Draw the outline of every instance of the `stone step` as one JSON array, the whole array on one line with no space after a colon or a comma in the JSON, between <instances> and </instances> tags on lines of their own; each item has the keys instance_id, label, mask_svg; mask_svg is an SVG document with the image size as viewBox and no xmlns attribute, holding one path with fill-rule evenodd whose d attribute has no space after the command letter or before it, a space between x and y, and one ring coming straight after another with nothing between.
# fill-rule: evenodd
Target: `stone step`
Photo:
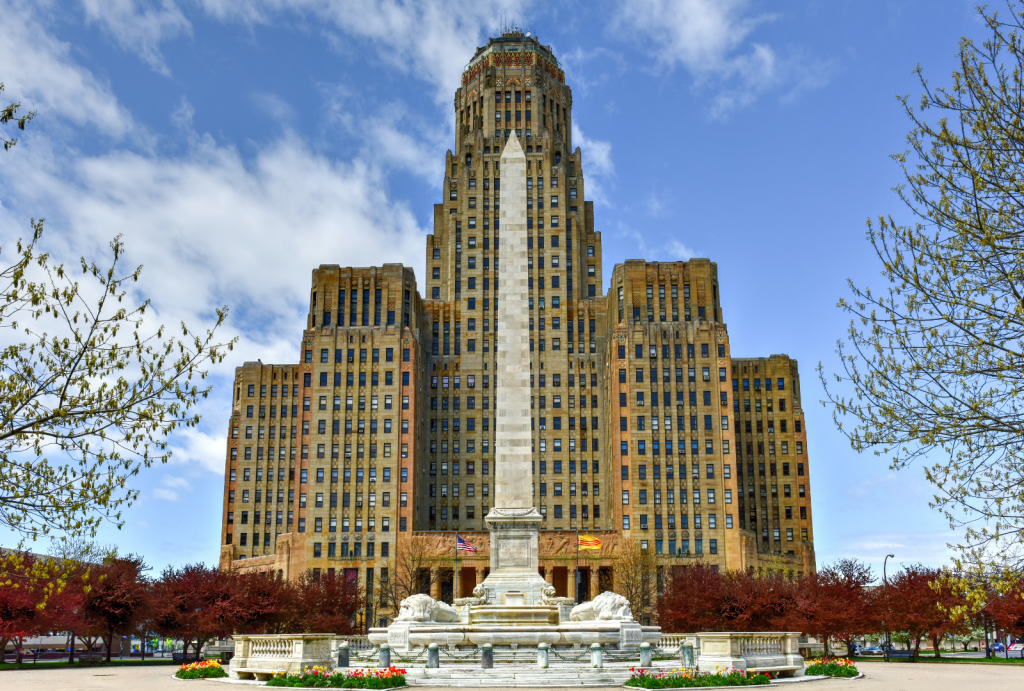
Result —
<instances>
[{"instance_id":1,"label":"stone step","mask_svg":"<svg viewBox=\"0 0 1024 691\"><path fill-rule=\"evenodd\" d=\"M407 671L407 681L410 686L509 687L520 686L609 686L622 685L632 674L626 669L559 668L539 669L503 669L497 667L489 670L474 668L460 670L456 669L412 669Z\"/></svg>"}]
</instances>

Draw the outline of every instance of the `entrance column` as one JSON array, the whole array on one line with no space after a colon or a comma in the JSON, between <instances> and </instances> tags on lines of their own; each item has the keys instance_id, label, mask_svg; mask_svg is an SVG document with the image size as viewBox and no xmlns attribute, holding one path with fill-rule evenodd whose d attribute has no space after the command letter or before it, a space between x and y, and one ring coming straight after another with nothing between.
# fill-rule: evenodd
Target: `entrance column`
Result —
<instances>
[{"instance_id":1,"label":"entrance column","mask_svg":"<svg viewBox=\"0 0 1024 691\"><path fill-rule=\"evenodd\" d=\"M568 582L567 586L568 596L578 602L577 593L577 581L578 573L575 567L570 567L568 570Z\"/></svg>"},{"instance_id":2,"label":"entrance column","mask_svg":"<svg viewBox=\"0 0 1024 691\"><path fill-rule=\"evenodd\" d=\"M439 569L436 567L430 567L430 596L436 600L440 600L441 596L441 586Z\"/></svg>"},{"instance_id":3,"label":"entrance column","mask_svg":"<svg viewBox=\"0 0 1024 691\"><path fill-rule=\"evenodd\" d=\"M478 585L482 583L485 577L485 568L475 568L475 584Z\"/></svg>"},{"instance_id":4,"label":"entrance column","mask_svg":"<svg viewBox=\"0 0 1024 691\"><path fill-rule=\"evenodd\" d=\"M599 589L599 573L600 569L596 562L590 569L589 573L590 579L590 588L589 593L591 601L600 594Z\"/></svg>"}]
</instances>

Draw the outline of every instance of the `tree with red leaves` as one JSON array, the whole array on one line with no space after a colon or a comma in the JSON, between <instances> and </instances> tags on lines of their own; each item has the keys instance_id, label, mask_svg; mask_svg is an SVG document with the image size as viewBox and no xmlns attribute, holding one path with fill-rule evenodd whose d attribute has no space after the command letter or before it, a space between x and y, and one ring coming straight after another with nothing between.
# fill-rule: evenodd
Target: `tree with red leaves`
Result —
<instances>
[{"instance_id":1,"label":"tree with red leaves","mask_svg":"<svg viewBox=\"0 0 1024 691\"><path fill-rule=\"evenodd\" d=\"M5 651L8 643L13 641L17 655L16 662L21 664L23 639L38 631L41 625L42 614L39 608L42 601L41 593L37 587L37 579L32 575L36 558L28 553L20 553L17 558L9 559L8 571L4 575L4 581L0 591L0 651Z\"/></svg>"},{"instance_id":2,"label":"tree with red leaves","mask_svg":"<svg viewBox=\"0 0 1024 691\"><path fill-rule=\"evenodd\" d=\"M244 614L238 624L238 633L253 634L274 634L285 633L295 607L295 589L271 572L252 572L243 574L236 574L242 594Z\"/></svg>"},{"instance_id":3,"label":"tree with red leaves","mask_svg":"<svg viewBox=\"0 0 1024 691\"><path fill-rule=\"evenodd\" d=\"M755 576L749 573L730 572L725 575L726 595L722 607L723 631L769 631L792 630L796 608L797 592L796 585L781 574L774 572Z\"/></svg>"},{"instance_id":4,"label":"tree with red leaves","mask_svg":"<svg viewBox=\"0 0 1024 691\"><path fill-rule=\"evenodd\" d=\"M161 635L184 640L184 652L188 653L189 644L194 645L196 657L200 654L203 643L211 637L226 637L232 634L244 617L244 592L238 574L199 564L191 564L178 569L168 567L154 586L152 626Z\"/></svg>"},{"instance_id":5,"label":"tree with red leaves","mask_svg":"<svg viewBox=\"0 0 1024 691\"><path fill-rule=\"evenodd\" d=\"M124 557L109 559L101 566L91 570L89 578L89 589L85 596L82 610L87 628L101 637L106 647L106 658L110 661L115 634L122 635L135 631L149 613L151 597L150 588L144 573L146 567L143 559L135 554Z\"/></svg>"},{"instance_id":6,"label":"tree with red leaves","mask_svg":"<svg viewBox=\"0 0 1024 691\"><path fill-rule=\"evenodd\" d=\"M1024 581L1018 581L1015 585L1004 592L991 594L984 609L998 628L1003 631L1018 639L1024 638Z\"/></svg>"},{"instance_id":7,"label":"tree with red leaves","mask_svg":"<svg viewBox=\"0 0 1024 691\"><path fill-rule=\"evenodd\" d=\"M720 573L703 564L673 568L670 582L658 599L658 621L663 631L721 631L721 614L726 588L724 576Z\"/></svg>"},{"instance_id":8,"label":"tree with red leaves","mask_svg":"<svg viewBox=\"0 0 1024 691\"><path fill-rule=\"evenodd\" d=\"M299 580L290 586L293 591L291 615L286 627L289 633L328 632L340 634L356 634L355 614L363 605L363 593L355 580L336 575L316 576L308 570Z\"/></svg>"},{"instance_id":9,"label":"tree with red leaves","mask_svg":"<svg viewBox=\"0 0 1024 691\"><path fill-rule=\"evenodd\" d=\"M675 570L670 586L659 598L659 620L663 629L681 631L763 631L785 629L791 627L796 604L796 586L780 574L775 573L758 576L744 572L719 573L707 566L699 564Z\"/></svg>"},{"instance_id":10,"label":"tree with red leaves","mask_svg":"<svg viewBox=\"0 0 1024 691\"><path fill-rule=\"evenodd\" d=\"M840 640L845 642L849 654L855 637L877 631L882 628L882 622L877 612L876 600L870 587L874 580L870 567L856 560L844 559L804 577L798 586L795 628L824 641L826 655L830 654L829 640Z\"/></svg>"},{"instance_id":11,"label":"tree with red leaves","mask_svg":"<svg viewBox=\"0 0 1024 691\"><path fill-rule=\"evenodd\" d=\"M939 657L938 642L947 634L957 632L967 624L953 620L949 613L953 608L964 603L944 581L942 571L917 564L907 566L890 578L887 587L880 596L881 602L886 611L889 629L905 633L913 643L915 652L919 652L921 641L930 637L935 647L935 654Z\"/></svg>"}]
</instances>

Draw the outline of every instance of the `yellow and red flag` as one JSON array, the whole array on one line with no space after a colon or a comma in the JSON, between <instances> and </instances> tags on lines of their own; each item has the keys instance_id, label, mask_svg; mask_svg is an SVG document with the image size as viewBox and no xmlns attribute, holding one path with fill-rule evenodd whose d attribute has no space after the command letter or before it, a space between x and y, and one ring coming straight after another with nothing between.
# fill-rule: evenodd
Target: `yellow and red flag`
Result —
<instances>
[{"instance_id":1,"label":"yellow and red flag","mask_svg":"<svg viewBox=\"0 0 1024 691\"><path fill-rule=\"evenodd\" d=\"M579 536L579 549L583 550L586 549L601 549L601 541L595 537Z\"/></svg>"}]
</instances>

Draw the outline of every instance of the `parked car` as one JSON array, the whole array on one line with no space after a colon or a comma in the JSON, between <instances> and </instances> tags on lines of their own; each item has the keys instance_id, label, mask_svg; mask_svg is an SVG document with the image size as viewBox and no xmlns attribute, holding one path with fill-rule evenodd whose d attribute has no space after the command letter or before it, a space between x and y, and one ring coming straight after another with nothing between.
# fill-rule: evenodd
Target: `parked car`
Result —
<instances>
[{"instance_id":1,"label":"parked car","mask_svg":"<svg viewBox=\"0 0 1024 691\"><path fill-rule=\"evenodd\" d=\"M866 647L861 649L857 654L865 656L876 655L884 655L883 649L879 647Z\"/></svg>"},{"instance_id":2,"label":"parked car","mask_svg":"<svg viewBox=\"0 0 1024 691\"><path fill-rule=\"evenodd\" d=\"M996 652L1004 652L1005 650L1005 646L1001 643L996 642L992 647L992 650Z\"/></svg>"}]
</instances>

